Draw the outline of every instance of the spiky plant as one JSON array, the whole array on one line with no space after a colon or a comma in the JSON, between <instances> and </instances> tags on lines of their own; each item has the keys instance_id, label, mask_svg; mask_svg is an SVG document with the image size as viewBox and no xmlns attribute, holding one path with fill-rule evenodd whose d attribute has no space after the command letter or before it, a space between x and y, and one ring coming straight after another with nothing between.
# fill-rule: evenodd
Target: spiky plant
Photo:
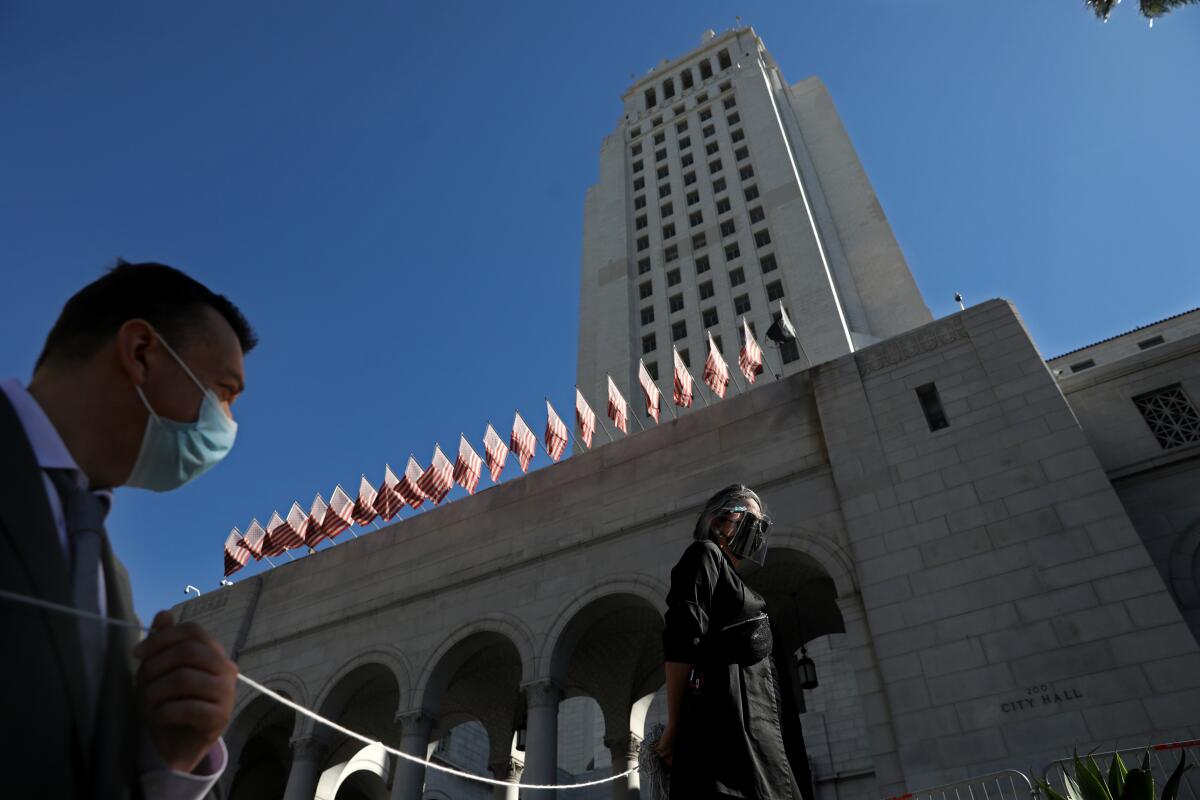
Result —
<instances>
[{"instance_id":1,"label":"spiky plant","mask_svg":"<svg viewBox=\"0 0 1200 800\"><path fill-rule=\"evenodd\" d=\"M1092 756L1082 759L1076 753L1073 760L1074 777L1064 767L1063 774L1066 795L1059 792L1046 782L1034 779L1039 788L1049 800L1176 800L1181 780L1184 773L1193 766L1186 763L1186 754L1181 753L1180 761L1162 789L1161 794L1156 797L1154 778L1150 768L1150 754L1147 750L1140 767L1128 770L1119 755L1114 753L1106 776Z\"/></svg>"},{"instance_id":2,"label":"spiky plant","mask_svg":"<svg viewBox=\"0 0 1200 800\"><path fill-rule=\"evenodd\" d=\"M1139 0L1140 12L1153 23L1153 20L1164 15L1174 9L1178 7L1200 3L1200 0ZM1119 4L1120 0L1084 0L1086 5L1091 9L1098 18L1107 21L1109 15L1114 7Z\"/></svg>"}]
</instances>

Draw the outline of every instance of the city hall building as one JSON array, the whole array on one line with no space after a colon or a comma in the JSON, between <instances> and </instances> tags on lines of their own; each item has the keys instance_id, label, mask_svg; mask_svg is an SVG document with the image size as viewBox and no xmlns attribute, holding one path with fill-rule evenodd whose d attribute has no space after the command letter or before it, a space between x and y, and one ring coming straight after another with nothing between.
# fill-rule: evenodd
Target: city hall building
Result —
<instances>
[{"instance_id":1,"label":"city hall building","mask_svg":"<svg viewBox=\"0 0 1200 800\"><path fill-rule=\"evenodd\" d=\"M776 520L767 565L748 580L767 599L779 646L817 674L815 687L799 690L805 741L820 799L882 798L1004 768L1035 769L1073 752L1200 737L1200 310L1179 315L1047 361L1010 303L993 299L939 320L931 318L826 90L815 78L789 86L751 28L705 35L699 48L652 71L628 89L621 121L601 147L600 181L587 194L580 308L578 385L601 411L608 377L636 392L638 360L653 366L669 397L673 347L699 371L710 332L735 369L742 318L761 336L782 306L796 325L797 342L767 348L767 371L751 386L586 452L188 602L177 613L214 631L246 673L318 713L404 752L502 781L562 784L625 772L651 724L664 718L661 636L670 570L686 547L700 507L715 489L738 480L759 490ZM226 738L231 758L221 786L230 798L517 798L516 787L473 784L388 756L245 690ZM637 773L611 785L560 793L563 798L640 797Z\"/></svg>"}]
</instances>

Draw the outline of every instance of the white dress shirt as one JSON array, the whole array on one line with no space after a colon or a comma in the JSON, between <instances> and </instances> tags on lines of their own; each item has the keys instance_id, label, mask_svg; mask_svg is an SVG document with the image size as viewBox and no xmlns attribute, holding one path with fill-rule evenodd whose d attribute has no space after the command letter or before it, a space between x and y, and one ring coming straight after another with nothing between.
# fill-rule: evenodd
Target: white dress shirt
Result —
<instances>
[{"instance_id":1,"label":"white dress shirt","mask_svg":"<svg viewBox=\"0 0 1200 800\"><path fill-rule=\"evenodd\" d=\"M15 379L0 380L0 388L10 401L31 445L42 475L59 542L69 567L70 550L62 502L48 470L69 470L82 489L89 485L88 478L77 465L54 426L33 396ZM140 749L140 775L143 793L148 800L199 800L214 786L226 766L227 752L223 742L219 738L192 774L170 770L160 757L144 731ZM101 615L106 613L106 586L101 564L99 579L99 607ZM96 492L105 495L111 503L111 491Z\"/></svg>"}]
</instances>

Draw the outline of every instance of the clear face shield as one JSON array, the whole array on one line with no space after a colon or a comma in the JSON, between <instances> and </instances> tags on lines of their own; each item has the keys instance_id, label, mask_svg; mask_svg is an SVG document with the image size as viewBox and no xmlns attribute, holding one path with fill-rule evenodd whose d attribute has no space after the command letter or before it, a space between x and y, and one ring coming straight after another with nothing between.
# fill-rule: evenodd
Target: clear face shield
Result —
<instances>
[{"instance_id":1,"label":"clear face shield","mask_svg":"<svg viewBox=\"0 0 1200 800\"><path fill-rule=\"evenodd\" d=\"M730 554L739 559L752 561L760 567L764 564L768 546L766 534L772 522L769 518L757 515L748 510L746 505L738 503L716 511L715 517L731 517L736 514L740 514L735 527L726 541L726 546Z\"/></svg>"}]
</instances>

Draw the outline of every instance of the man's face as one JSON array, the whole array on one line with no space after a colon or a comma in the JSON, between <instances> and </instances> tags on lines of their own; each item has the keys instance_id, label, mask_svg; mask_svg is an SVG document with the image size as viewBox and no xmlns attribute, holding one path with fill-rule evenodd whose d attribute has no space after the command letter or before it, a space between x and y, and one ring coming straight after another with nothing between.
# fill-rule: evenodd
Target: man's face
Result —
<instances>
[{"instance_id":1,"label":"man's face","mask_svg":"<svg viewBox=\"0 0 1200 800\"><path fill-rule=\"evenodd\" d=\"M233 420L232 405L244 388L244 363L240 344L234 330L216 310L206 307L202 311L201 322L195 331L175 347L177 353L205 389L211 389L228 417ZM203 396L202 391L156 338L147 354L146 382L141 386L151 406L158 415L178 422L191 422L197 420Z\"/></svg>"}]
</instances>

